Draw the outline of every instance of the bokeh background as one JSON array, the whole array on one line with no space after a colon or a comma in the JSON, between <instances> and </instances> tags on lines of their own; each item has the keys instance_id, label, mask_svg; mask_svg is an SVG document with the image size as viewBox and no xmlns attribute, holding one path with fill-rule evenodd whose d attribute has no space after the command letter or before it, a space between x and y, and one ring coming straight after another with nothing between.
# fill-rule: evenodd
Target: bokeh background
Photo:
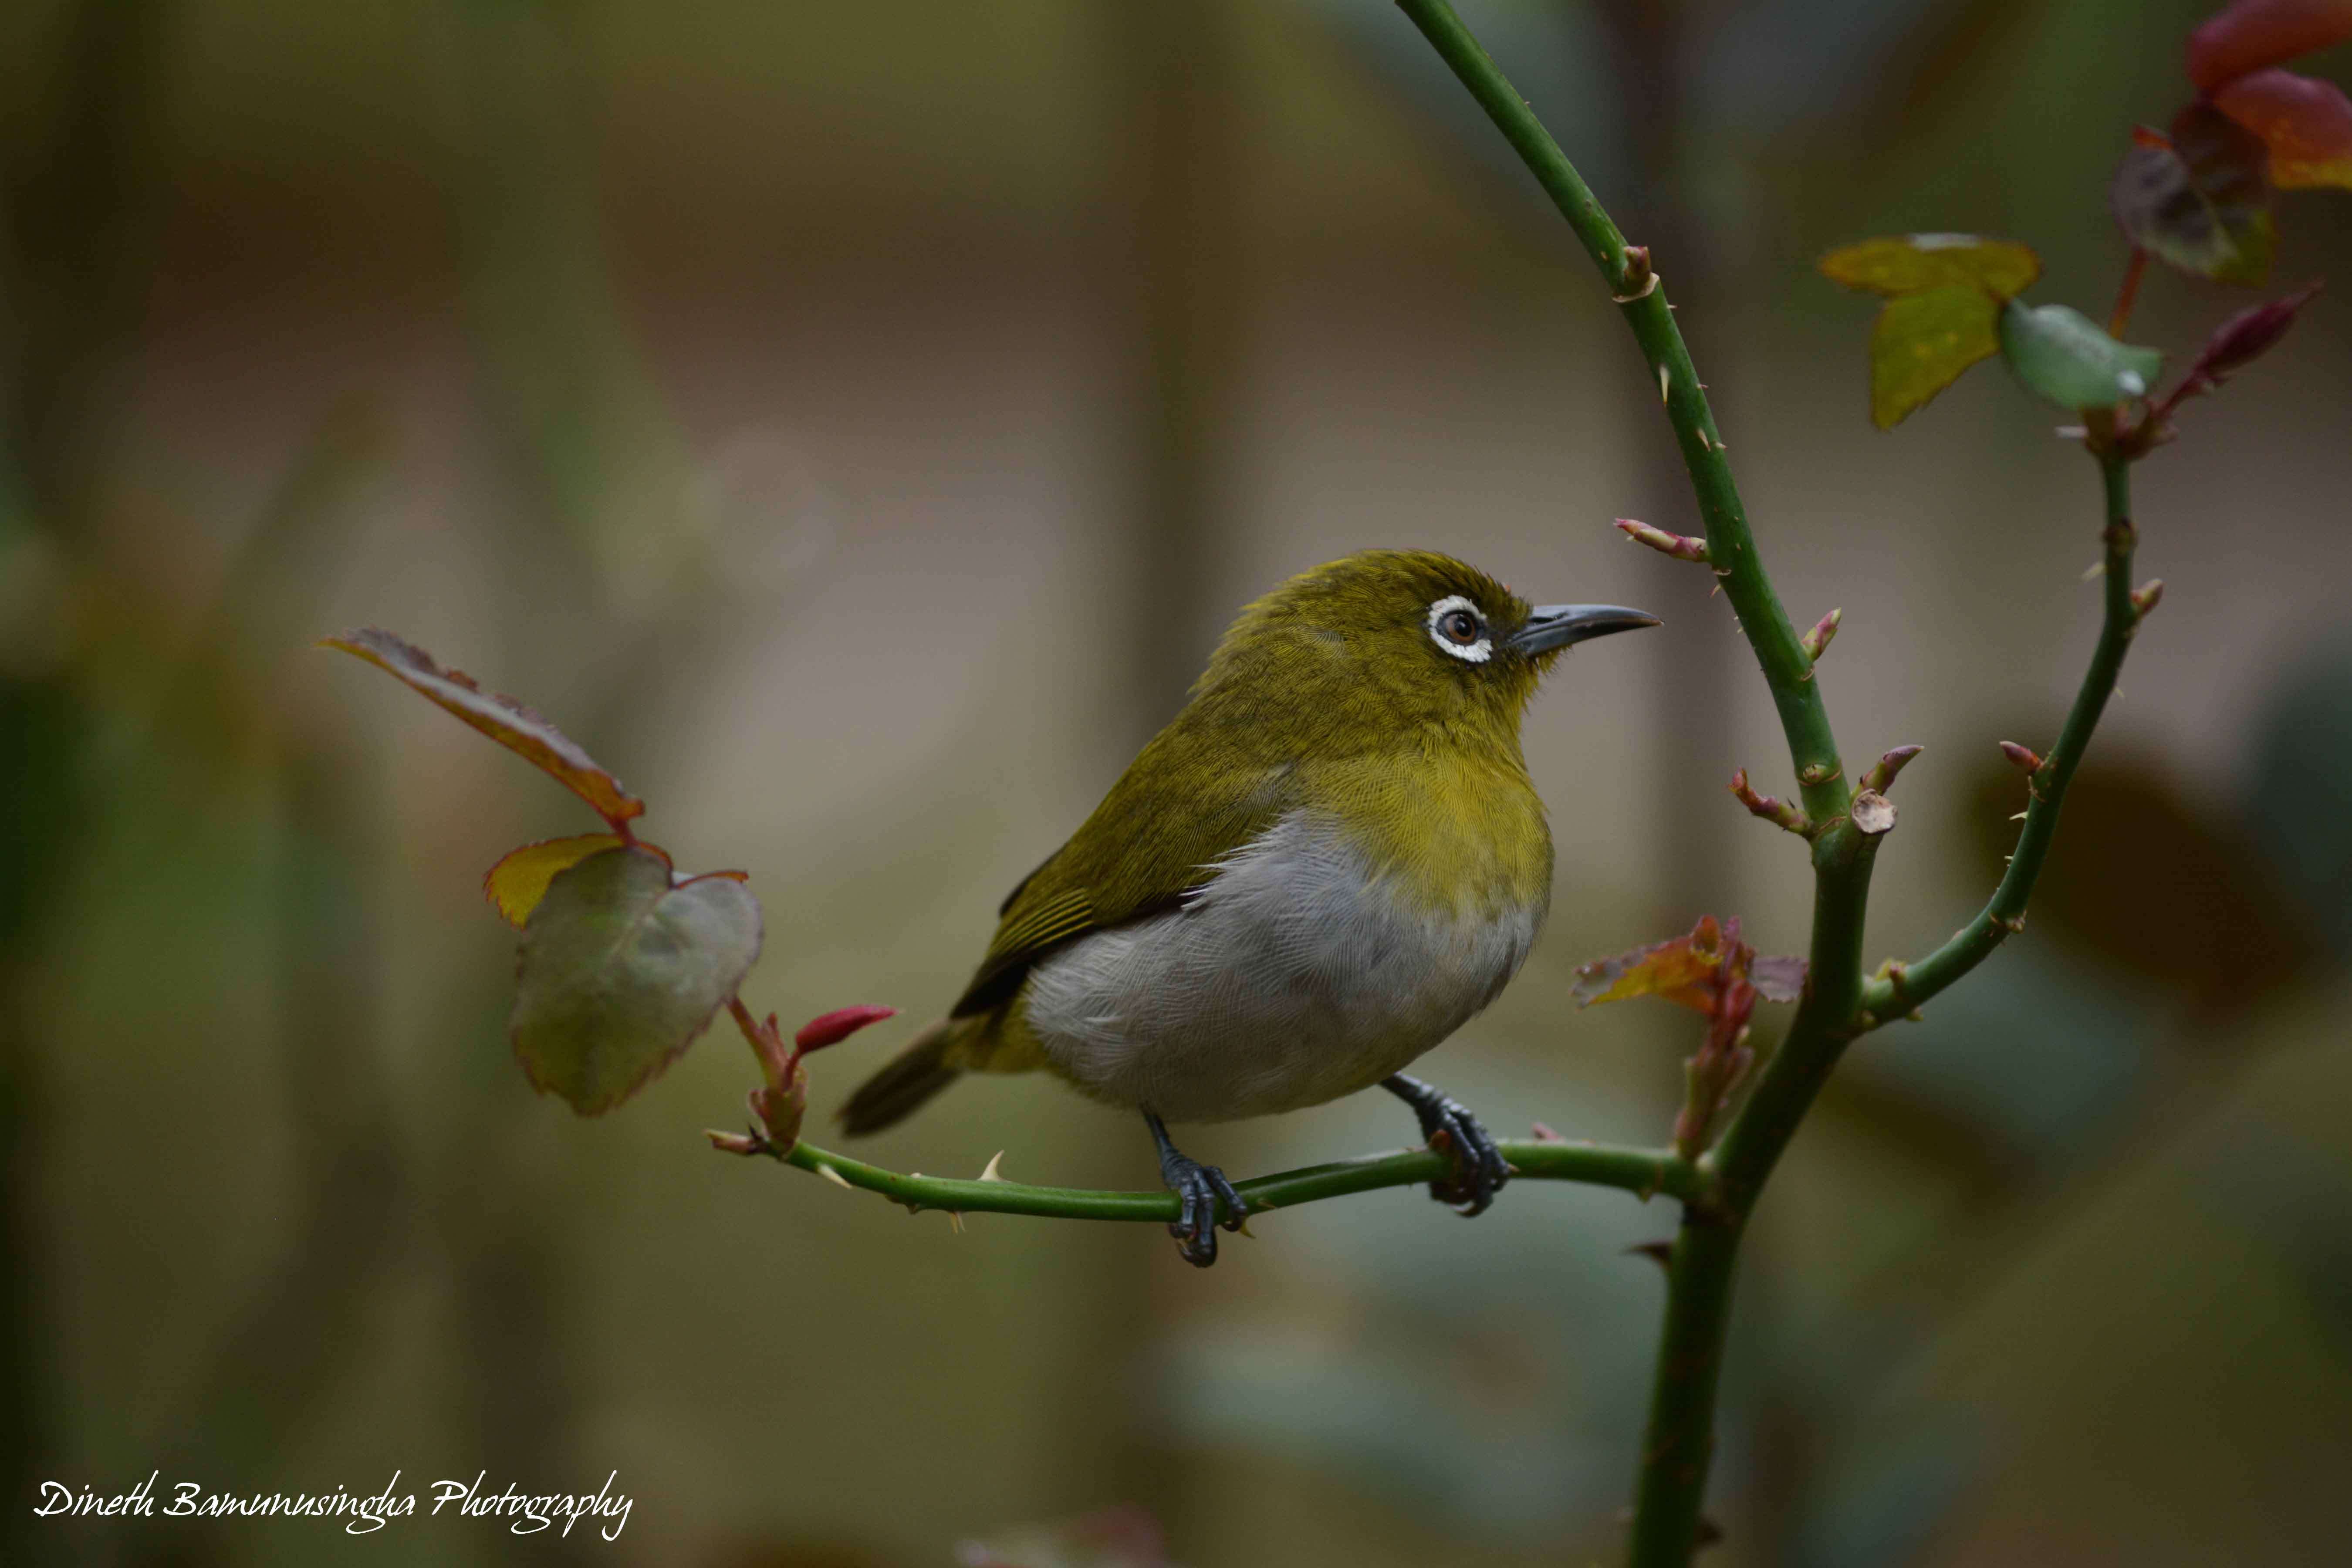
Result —
<instances>
[{"instance_id":1,"label":"bokeh background","mask_svg":"<svg viewBox=\"0 0 2352 1568\"><path fill-rule=\"evenodd\" d=\"M1403 1191L1271 1217L1197 1274L1155 1228L923 1215L705 1148L754 1075L723 1028L622 1111L590 1122L529 1091L501 1037L513 946L477 879L511 845L593 825L567 795L391 682L310 639L383 624L546 710L653 804L646 828L690 867L748 867L769 931L747 997L786 1016L885 1001L910 1016L815 1063L817 1116L960 988L1003 890L1069 830L1175 705L1231 610L1295 570L1367 544L1443 547L1540 596L1640 604L1668 629L1580 651L1533 710L1527 746L1561 842L1552 925L1516 987L1425 1067L1502 1131L1662 1139L1693 1034L1670 1008L1572 1009L1573 965L1732 912L1767 952L1802 948L1802 855L1724 795L1734 766L1788 782L1764 691L1705 576L1622 543L1612 517L1696 527L1636 352L1564 229L1393 8L1368 0L628 5L602 0L16 0L0 14L5 460L0 460L1 1444L9 1563L495 1562L551 1554L719 1568L936 1565L1044 1522L1134 1504L1190 1566L1586 1563L1616 1551L1662 1283L1629 1246L1668 1233L1670 1205L1532 1184L1468 1226ZM2352 309L2325 295L2280 352L2187 416L2137 479L2143 569L2169 582L2076 791L2028 932L1964 987L1854 1051L1761 1210L1741 1282L1717 1489L1721 1564L2307 1563L2340 1560L2352 1444ZM2021 237L2049 262L2035 296L2104 316L2124 259L2102 193L2129 125L2173 111L2197 0L1735 0L1540 4L1461 5L1673 286L1780 590L1799 621L1845 609L1822 676L1849 758L1921 742L1873 898L1873 960L1932 945L1990 890L2023 794L1993 742L2049 742L2095 632L2096 475L2043 408L1987 366L1892 436L1865 421L1869 307L1810 271L1830 245L1915 227ZM423 1489L443 1476L635 1497L621 1541L553 1542L444 1517L353 1542L318 1521L68 1526L29 1515L41 1479L119 1491L156 1470L218 1490ZM901 1168L1136 1188L1156 1174L1142 1130L1041 1079L969 1083L870 1151ZM1411 1119L1381 1095L1187 1142L1241 1173L1402 1144ZM2352 197L2286 197L2279 279L2352 281ZM2131 335L2180 354L2248 296L2158 274Z\"/></svg>"}]
</instances>

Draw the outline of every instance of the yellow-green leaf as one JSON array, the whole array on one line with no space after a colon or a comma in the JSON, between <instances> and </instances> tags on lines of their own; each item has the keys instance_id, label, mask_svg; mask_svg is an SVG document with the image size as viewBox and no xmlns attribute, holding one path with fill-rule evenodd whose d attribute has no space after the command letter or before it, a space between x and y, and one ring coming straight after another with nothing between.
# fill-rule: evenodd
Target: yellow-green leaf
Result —
<instances>
[{"instance_id":1,"label":"yellow-green leaf","mask_svg":"<svg viewBox=\"0 0 2352 1568\"><path fill-rule=\"evenodd\" d=\"M676 881L667 858L635 845L595 853L554 875L523 930L510 1033L516 1053L534 1087L558 1094L583 1115L594 1115L622 1102L666 1068L701 1031L736 989L761 950L761 922L758 902L740 882L724 874Z\"/></svg>"},{"instance_id":2,"label":"yellow-green leaf","mask_svg":"<svg viewBox=\"0 0 2352 1568\"><path fill-rule=\"evenodd\" d=\"M1972 287L2002 300L2019 294L2040 276L2041 263L2037 254L2023 244L1958 234L1923 234L1877 237L1830 252L1819 262L1820 270L1831 279L1847 287L1896 298L1959 285Z\"/></svg>"},{"instance_id":3,"label":"yellow-green leaf","mask_svg":"<svg viewBox=\"0 0 2352 1568\"><path fill-rule=\"evenodd\" d=\"M598 833L539 841L520 847L501 858L484 877L484 893L504 919L518 928L524 927L554 876L589 856L618 846L625 842L616 834Z\"/></svg>"},{"instance_id":4,"label":"yellow-green leaf","mask_svg":"<svg viewBox=\"0 0 2352 1568\"><path fill-rule=\"evenodd\" d=\"M1996 317L2001 307L1991 295L1974 286L1958 285L1891 299L1882 310L1874 330L1871 349L1871 404L1873 423L1887 430L1932 399L1968 368L1999 351Z\"/></svg>"}]
</instances>

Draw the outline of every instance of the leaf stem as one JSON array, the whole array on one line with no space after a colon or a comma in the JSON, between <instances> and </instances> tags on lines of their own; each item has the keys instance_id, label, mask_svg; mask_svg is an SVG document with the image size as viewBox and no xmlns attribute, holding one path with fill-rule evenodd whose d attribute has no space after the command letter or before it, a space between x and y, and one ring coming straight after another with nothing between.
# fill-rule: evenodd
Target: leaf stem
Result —
<instances>
[{"instance_id":1,"label":"leaf stem","mask_svg":"<svg viewBox=\"0 0 2352 1568\"><path fill-rule=\"evenodd\" d=\"M2105 504L2103 584L2105 612L2101 635L2056 745L2027 783L2030 794L2025 823L2003 878L1985 908L1964 928L1927 957L1907 964L1894 965L1866 985L1862 997L1865 1028L1907 1014L1974 969L2023 923L2029 900L2053 840L2064 795L2102 716L2144 611L2133 602L2131 578L2136 531L2130 516L2129 457L2109 450L2099 454Z\"/></svg>"},{"instance_id":2,"label":"leaf stem","mask_svg":"<svg viewBox=\"0 0 2352 1568\"><path fill-rule=\"evenodd\" d=\"M2147 252L2143 248L2135 246L2130 254L2107 329L2109 336L2120 341L2123 337L2133 311L2147 260Z\"/></svg>"},{"instance_id":3,"label":"leaf stem","mask_svg":"<svg viewBox=\"0 0 2352 1568\"><path fill-rule=\"evenodd\" d=\"M803 1142L785 1152L754 1134L740 1152L763 1153L807 1172L830 1174L850 1186L883 1194L914 1211L988 1212L1063 1218L1171 1223L1179 1218L1178 1199L1170 1192L1113 1192L1045 1186L999 1180L963 1180L891 1172ZM1644 1198L1660 1193L1686 1202L1703 1196L1707 1184L1694 1165L1665 1150L1530 1139L1498 1142L1516 1179L1567 1181L1622 1189ZM1237 1184L1251 1215L1368 1191L1425 1184L1448 1174L1449 1162L1432 1151L1420 1149L1307 1167Z\"/></svg>"}]
</instances>

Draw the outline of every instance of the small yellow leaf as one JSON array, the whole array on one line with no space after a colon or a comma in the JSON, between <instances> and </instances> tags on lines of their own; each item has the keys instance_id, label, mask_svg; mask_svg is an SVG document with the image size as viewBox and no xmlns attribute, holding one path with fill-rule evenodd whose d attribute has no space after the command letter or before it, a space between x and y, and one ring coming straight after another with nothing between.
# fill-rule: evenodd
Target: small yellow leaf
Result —
<instances>
[{"instance_id":1,"label":"small yellow leaf","mask_svg":"<svg viewBox=\"0 0 2352 1568\"><path fill-rule=\"evenodd\" d=\"M1846 287L1895 298L1948 287L1969 287L2000 299L2011 298L2036 280L2042 268L2038 256L2024 245L1967 235L1921 234L1876 238L1835 250L1822 258L1818 268L1827 278Z\"/></svg>"},{"instance_id":2,"label":"small yellow leaf","mask_svg":"<svg viewBox=\"0 0 2352 1568\"><path fill-rule=\"evenodd\" d=\"M1882 309L1872 337L1872 417L1876 427L1886 430L1926 404L1971 365L1999 351L1995 317L2000 307L1992 297L1973 286L1953 286L1893 299Z\"/></svg>"},{"instance_id":3,"label":"small yellow leaf","mask_svg":"<svg viewBox=\"0 0 2352 1568\"><path fill-rule=\"evenodd\" d=\"M616 835L598 833L539 841L510 851L486 873L483 885L486 897L510 924L522 929L555 876L589 856L618 846L623 842Z\"/></svg>"}]
</instances>

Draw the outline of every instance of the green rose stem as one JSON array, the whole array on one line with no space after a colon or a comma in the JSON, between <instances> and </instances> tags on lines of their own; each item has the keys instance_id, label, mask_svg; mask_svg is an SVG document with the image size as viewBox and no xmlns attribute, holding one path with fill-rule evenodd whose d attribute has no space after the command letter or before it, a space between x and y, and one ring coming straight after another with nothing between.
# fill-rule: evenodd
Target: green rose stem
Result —
<instances>
[{"instance_id":1,"label":"green rose stem","mask_svg":"<svg viewBox=\"0 0 2352 1568\"><path fill-rule=\"evenodd\" d=\"M1179 1199L1170 1192L1106 1192L1034 1185L997 1178L953 1179L893 1173L802 1142L784 1151L762 1136L711 1132L713 1144L734 1153L761 1154L889 1198L915 1211L989 1212L1047 1217L1173 1223L1179 1218ZM1698 1194L1702 1182L1695 1166L1667 1150L1633 1148L1547 1140L1498 1142L1516 1180L1559 1180L1619 1188L1644 1197L1659 1193L1688 1202ZM1427 1184L1448 1173L1447 1161L1425 1148L1297 1169L1236 1184L1253 1215L1356 1193Z\"/></svg>"},{"instance_id":2,"label":"green rose stem","mask_svg":"<svg viewBox=\"0 0 2352 1568\"><path fill-rule=\"evenodd\" d=\"M1861 970L1866 895L1877 841L1893 821L1879 801L1866 816L1843 780L1834 738L1809 657L1764 574L1707 402L1646 250L1631 247L1548 132L1444 0L1397 1L1510 142L1592 258L1650 363L1706 522L1706 553L1753 648L1782 722L1806 817L1820 826L1811 847L1816 889L1808 986L1780 1048L1717 1147L1700 1161L1701 1179L1669 1258L1665 1320L1641 1458L1629 1559L1635 1568L1682 1568L1698 1547L1720 1364L1739 1236L1759 1191L1849 1040L1959 978L2018 926L2053 829L2062 794L2096 725L2136 624L2154 599L2131 593L2126 458L2109 448L2100 454L2107 497L2105 629L2058 747L2032 778L2033 802L2010 870L1985 912L1937 953L1865 985Z\"/></svg>"},{"instance_id":3,"label":"green rose stem","mask_svg":"<svg viewBox=\"0 0 2352 1568\"><path fill-rule=\"evenodd\" d=\"M1758 659L1781 722L1798 782L1816 889L1807 983L1782 1042L1715 1148L1694 1163L1668 1151L1541 1140L1500 1144L1517 1179L1572 1181L1678 1199L1684 1219L1666 1258L1667 1300L1638 1474L1629 1561L1633 1568L1685 1568L1698 1546L1726 1329L1739 1239L1760 1190L1848 1043L1953 984L2020 927L2068 784L2096 726L2138 622L2152 609L2162 584L2132 590L2127 472L2137 451L2117 446L2113 418L2090 420L2105 488L2105 629L2056 748L2031 764L2027 820L2008 871L1986 909L1940 949L1910 965L1892 963L1866 982L1862 971L1865 906L1876 847L1895 817L1882 793L1917 748L1891 751L1858 790L1847 783L1812 664L1828 639L1810 650L1784 612L1757 552L1708 405L1647 249L1628 245L1568 159L1444 0L1396 0L1514 147L1591 256L1645 356L1693 484L1706 536L1668 552L1706 563L1717 578ZM761 1154L919 1210L1174 1223L1179 1200L1170 1192L1104 1192L895 1173L801 1142L787 1147L761 1134L709 1133L715 1147L741 1155ZM1309 1167L1238 1184L1252 1214L1381 1188L1423 1184L1446 1173L1445 1159L1425 1149Z\"/></svg>"}]
</instances>

